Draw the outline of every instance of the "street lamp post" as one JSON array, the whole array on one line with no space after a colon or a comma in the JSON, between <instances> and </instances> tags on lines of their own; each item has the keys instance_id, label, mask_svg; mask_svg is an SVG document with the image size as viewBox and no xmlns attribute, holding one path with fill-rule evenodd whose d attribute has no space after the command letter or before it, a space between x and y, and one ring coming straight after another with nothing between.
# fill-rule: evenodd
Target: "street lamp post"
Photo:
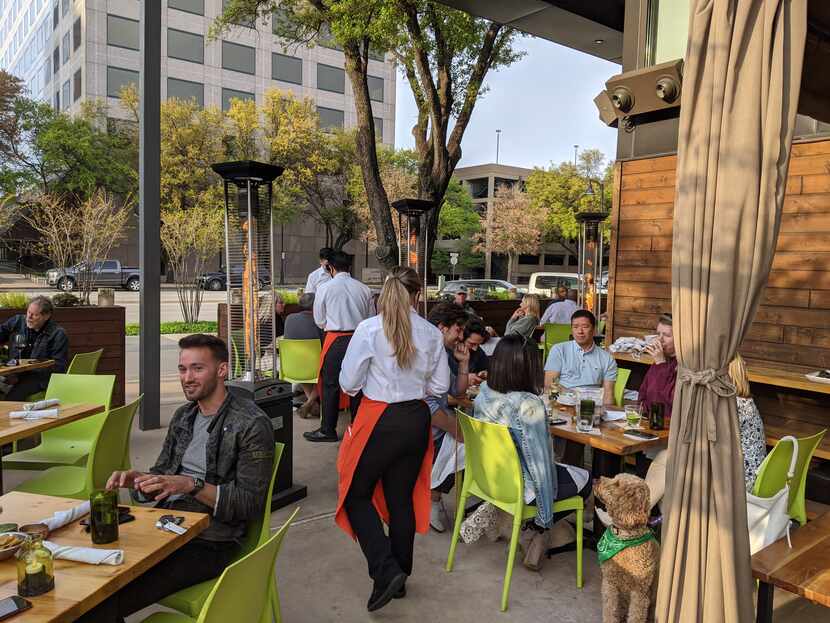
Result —
<instances>
[{"instance_id":1,"label":"street lamp post","mask_svg":"<svg viewBox=\"0 0 830 623\"><path fill-rule=\"evenodd\" d=\"M496 147L496 164L500 163L499 162L500 137L501 129L496 129L497 142Z\"/></svg>"}]
</instances>

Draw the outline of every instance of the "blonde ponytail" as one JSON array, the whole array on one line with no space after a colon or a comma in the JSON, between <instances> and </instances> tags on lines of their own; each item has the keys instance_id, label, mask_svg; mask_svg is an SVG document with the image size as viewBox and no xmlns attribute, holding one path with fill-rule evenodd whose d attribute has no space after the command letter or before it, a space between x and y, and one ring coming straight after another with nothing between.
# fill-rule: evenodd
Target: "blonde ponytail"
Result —
<instances>
[{"instance_id":1,"label":"blonde ponytail","mask_svg":"<svg viewBox=\"0 0 830 623\"><path fill-rule=\"evenodd\" d=\"M736 354L728 368L728 372L731 379L736 388L736 393L738 397L745 398L750 398L751 394L748 379L746 365L744 360L740 354Z\"/></svg>"},{"instance_id":2,"label":"blonde ponytail","mask_svg":"<svg viewBox=\"0 0 830 623\"><path fill-rule=\"evenodd\" d=\"M410 316L411 296L421 290L420 279L416 271L410 268L398 266L391 270L383 286L378 301L378 310L381 317L385 337L393 347L396 360L399 367L405 369L410 367L416 350L412 335L412 329Z\"/></svg>"}]
</instances>

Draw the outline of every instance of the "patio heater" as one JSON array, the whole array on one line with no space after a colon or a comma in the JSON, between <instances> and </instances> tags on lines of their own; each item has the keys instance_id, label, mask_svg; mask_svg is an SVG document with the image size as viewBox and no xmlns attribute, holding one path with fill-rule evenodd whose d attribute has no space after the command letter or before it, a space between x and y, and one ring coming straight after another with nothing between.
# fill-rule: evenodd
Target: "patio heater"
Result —
<instances>
[{"instance_id":1,"label":"patio heater","mask_svg":"<svg viewBox=\"0 0 830 623\"><path fill-rule=\"evenodd\" d=\"M399 200L392 203L392 207L398 211L400 237L399 246L399 265L411 267L421 274L423 281L422 297L424 318L427 316L427 260L426 249L419 246L420 234L422 227L422 216L435 206L433 201L409 198ZM428 247L428 242L425 237L424 246Z\"/></svg>"},{"instance_id":2,"label":"patio heater","mask_svg":"<svg viewBox=\"0 0 830 623\"><path fill-rule=\"evenodd\" d=\"M232 161L212 165L213 170L223 178L225 206L225 263L227 290L227 338L230 355L228 389L236 395L253 400L271 419L275 441L285 445L277 473L272 502L272 508L279 508L307 496L306 486L293 484L293 428L291 384L277 379L277 348L274 332L276 317L273 285L277 260L274 253L274 225L272 219L272 182L284 171L281 167L253 161Z\"/></svg>"},{"instance_id":3,"label":"patio heater","mask_svg":"<svg viewBox=\"0 0 830 623\"><path fill-rule=\"evenodd\" d=\"M581 212L576 214L576 219L580 225L579 242L579 256L578 260L580 277L579 303L582 308L590 310L599 319L601 312L601 301L599 288L603 267L602 261L603 251L603 233L600 225L609 215L605 212Z\"/></svg>"}]
</instances>

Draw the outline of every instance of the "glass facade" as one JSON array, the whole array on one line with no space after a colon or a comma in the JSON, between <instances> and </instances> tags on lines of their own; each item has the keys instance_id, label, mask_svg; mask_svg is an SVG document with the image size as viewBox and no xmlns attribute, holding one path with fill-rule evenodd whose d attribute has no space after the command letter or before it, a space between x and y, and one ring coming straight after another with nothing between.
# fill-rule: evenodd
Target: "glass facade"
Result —
<instances>
[{"instance_id":1,"label":"glass facade","mask_svg":"<svg viewBox=\"0 0 830 623\"><path fill-rule=\"evenodd\" d=\"M134 20L115 15L107 14L107 44L112 46L135 50L140 50L139 22Z\"/></svg>"},{"instance_id":2,"label":"glass facade","mask_svg":"<svg viewBox=\"0 0 830 623\"><path fill-rule=\"evenodd\" d=\"M318 106L317 110L319 118L319 124L322 129L326 129L343 128L345 119L344 111Z\"/></svg>"},{"instance_id":3,"label":"glass facade","mask_svg":"<svg viewBox=\"0 0 830 623\"><path fill-rule=\"evenodd\" d=\"M317 65L317 88L323 90L339 93L345 93L345 72L343 68L339 68L319 63Z\"/></svg>"},{"instance_id":4,"label":"glass facade","mask_svg":"<svg viewBox=\"0 0 830 623\"><path fill-rule=\"evenodd\" d=\"M71 103L71 90L70 92L71 86L69 79L63 83L61 97L61 109L64 110L68 109Z\"/></svg>"},{"instance_id":5,"label":"glass facade","mask_svg":"<svg viewBox=\"0 0 830 623\"><path fill-rule=\"evenodd\" d=\"M376 142L382 142L383 138L383 119L379 117L373 117L373 122L376 138Z\"/></svg>"},{"instance_id":6,"label":"glass facade","mask_svg":"<svg viewBox=\"0 0 830 623\"><path fill-rule=\"evenodd\" d=\"M120 98L120 91L125 85L134 84L138 89L139 77L139 72L131 70L109 66L107 68L107 94L109 97Z\"/></svg>"},{"instance_id":7,"label":"glass facade","mask_svg":"<svg viewBox=\"0 0 830 623\"><path fill-rule=\"evenodd\" d=\"M73 76L73 102L78 100L81 96L82 92L82 70L78 69Z\"/></svg>"},{"instance_id":8,"label":"glass facade","mask_svg":"<svg viewBox=\"0 0 830 623\"><path fill-rule=\"evenodd\" d=\"M302 84L302 59L277 53L272 53L272 79L295 84Z\"/></svg>"},{"instance_id":9,"label":"glass facade","mask_svg":"<svg viewBox=\"0 0 830 623\"><path fill-rule=\"evenodd\" d=\"M168 57L192 62L202 64L204 63L204 38L200 35L174 29L168 28L167 33L167 51Z\"/></svg>"},{"instance_id":10,"label":"glass facade","mask_svg":"<svg viewBox=\"0 0 830 623\"><path fill-rule=\"evenodd\" d=\"M81 18L79 17L74 21L72 30L73 36L73 51L77 50L80 47L82 39L81 24Z\"/></svg>"},{"instance_id":11,"label":"glass facade","mask_svg":"<svg viewBox=\"0 0 830 623\"><path fill-rule=\"evenodd\" d=\"M167 83L167 98L170 99L174 98L185 101L194 100L200 107L204 107L204 84L173 78L168 78Z\"/></svg>"},{"instance_id":12,"label":"glass facade","mask_svg":"<svg viewBox=\"0 0 830 623\"><path fill-rule=\"evenodd\" d=\"M690 0L650 0L647 17L648 27L646 54L647 52L646 65L658 64L686 57L685 56L688 34L688 23L690 12Z\"/></svg>"},{"instance_id":13,"label":"glass facade","mask_svg":"<svg viewBox=\"0 0 830 623\"><path fill-rule=\"evenodd\" d=\"M248 74L255 74L255 69L256 65L255 58L255 48L222 40L222 68Z\"/></svg>"},{"instance_id":14,"label":"glass facade","mask_svg":"<svg viewBox=\"0 0 830 623\"><path fill-rule=\"evenodd\" d=\"M168 0L167 4L169 8L177 9L183 11L199 15L204 15L204 0Z\"/></svg>"},{"instance_id":15,"label":"glass facade","mask_svg":"<svg viewBox=\"0 0 830 623\"><path fill-rule=\"evenodd\" d=\"M254 93L225 88L222 88L222 110L225 111L229 110L233 99L248 100L255 100L255 95Z\"/></svg>"},{"instance_id":16,"label":"glass facade","mask_svg":"<svg viewBox=\"0 0 830 623\"><path fill-rule=\"evenodd\" d=\"M71 52L70 45L71 45L70 38L70 33L66 32L62 38L62 43L61 47L62 51L61 60L62 64L68 63L70 56Z\"/></svg>"},{"instance_id":17,"label":"glass facade","mask_svg":"<svg viewBox=\"0 0 830 623\"><path fill-rule=\"evenodd\" d=\"M367 80L370 99L379 102L384 102L384 82L383 78L368 75Z\"/></svg>"}]
</instances>

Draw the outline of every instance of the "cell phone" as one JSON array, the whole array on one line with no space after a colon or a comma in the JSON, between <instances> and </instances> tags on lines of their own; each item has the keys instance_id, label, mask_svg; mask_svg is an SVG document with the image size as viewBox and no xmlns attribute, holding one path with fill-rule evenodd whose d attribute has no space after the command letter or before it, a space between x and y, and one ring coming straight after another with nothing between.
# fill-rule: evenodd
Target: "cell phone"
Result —
<instances>
[{"instance_id":1,"label":"cell phone","mask_svg":"<svg viewBox=\"0 0 830 623\"><path fill-rule=\"evenodd\" d=\"M623 434L630 436L635 437L646 440L656 440L660 438L658 436L635 429L625 429Z\"/></svg>"},{"instance_id":2,"label":"cell phone","mask_svg":"<svg viewBox=\"0 0 830 623\"><path fill-rule=\"evenodd\" d=\"M33 606L31 602L17 595L14 595L0 600L0 621L4 620L26 610L30 609Z\"/></svg>"},{"instance_id":3,"label":"cell phone","mask_svg":"<svg viewBox=\"0 0 830 623\"><path fill-rule=\"evenodd\" d=\"M549 425L553 425L553 426L565 424L568 422L565 418L550 418L549 421Z\"/></svg>"},{"instance_id":4,"label":"cell phone","mask_svg":"<svg viewBox=\"0 0 830 623\"><path fill-rule=\"evenodd\" d=\"M127 512L121 512L121 508L127 508L125 507L119 507L119 511L118 524L128 523L135 520L135 516ZM89 519L85 518L80 521L78 525L84 526L86 532L90 531Z\"/></svg>"}]
</instances>

